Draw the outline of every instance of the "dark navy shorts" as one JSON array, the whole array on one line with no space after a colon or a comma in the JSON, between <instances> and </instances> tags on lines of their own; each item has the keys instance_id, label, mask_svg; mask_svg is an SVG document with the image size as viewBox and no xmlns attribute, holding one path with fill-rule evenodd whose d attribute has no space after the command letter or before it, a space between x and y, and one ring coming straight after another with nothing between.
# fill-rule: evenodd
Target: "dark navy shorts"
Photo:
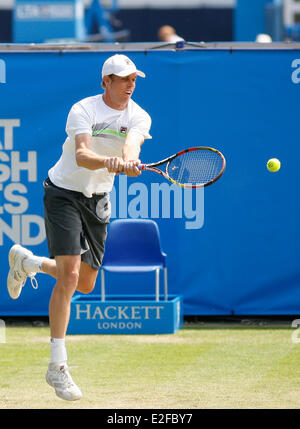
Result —
<instances>
[{"instance_id":1,"label":"dark navy shorts","mask_svg":"<svg viewBox=\"0 0 300 429\"><path fill-rule=\"evenodd\" d=\"M106 235L111 213L109 195L108 193L94 195L89 199L80 192L73 191L55 186L48 177L43 184L45 192L44 197L44 210L45 226L50 259L60 255L81 255L81 260L90 265L93 269L98 270L102 263L105 247Z\"/></svg>"}]
</instances>

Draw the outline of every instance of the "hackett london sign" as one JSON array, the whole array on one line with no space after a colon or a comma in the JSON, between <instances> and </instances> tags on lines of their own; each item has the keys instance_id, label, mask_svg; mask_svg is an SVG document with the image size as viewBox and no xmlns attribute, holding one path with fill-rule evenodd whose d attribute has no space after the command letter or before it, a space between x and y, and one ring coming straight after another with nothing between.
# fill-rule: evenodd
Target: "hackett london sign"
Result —
<instances>
[{"instance_id":1,"label":"hackett london sign","mask_svg":"<svg viewBox=\"0 0 300 429\"><path fill-rule=\"evenodd\" d=\"M71 315L68 330L68 334L134 334L157 333L172 333L179 329L182 325L183 319L181 297L169 297L168 301L155 301L148 299L144 296L138 297L114 297L113 301L108 300L104 302L100 301L100 296L92 295L88 297L84 296L77 296L72 299L71 306Z\"/></svg>"},{"instance_id":2,"label":"hackett london sign","mask_svg":"<svg viewBox=\"0 0 300 429\"><path fill-rule=\"evenodd\" d=\"M75 304L76 312L76 319L80 319L84 318L89 320L90 319L129 319L149 319L151 318L160 319L160 313L162 309L163 311L164 306L146 306L134 305L130 306L112 305L108 305L101 309L101 308L98 304L92 309L93 313L91 313L91 304L81 305L83 304Z\"/></svg>"}]
</instances>

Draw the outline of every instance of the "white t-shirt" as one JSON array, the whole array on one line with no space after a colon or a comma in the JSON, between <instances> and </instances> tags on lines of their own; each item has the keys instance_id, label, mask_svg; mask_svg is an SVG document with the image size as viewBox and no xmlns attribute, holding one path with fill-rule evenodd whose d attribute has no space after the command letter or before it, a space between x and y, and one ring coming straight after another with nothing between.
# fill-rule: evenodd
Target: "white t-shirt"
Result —
<instances>
[{"instance_id":1,"label":"white t-shirt","mask_svg":"<svg viewBox=\"0 0 300 429\"><path fill-rule=\"evenodd\" d=\"M75 135L85 133L92 135L92 144L91 149L99 155L122 157L122 149L125 142L125 138L129 131L134 131L140 134L146 139L151 139L149 132L151 124L151 118L148 113L141 108L137 103L130 99L126 109L120 111L111 108L105 104L101 94L86 98L73 105L68 116L66 127L66 131L68 135L63 145L62 155L58 161L48 172L50 180L57 186L67 189L82 192L86 197L90 198L95 193L110 192L113 188L115 173L109 173L106 168L92 170L78 166L76 162L75 151Z\"/></svg>"}]
</instances>

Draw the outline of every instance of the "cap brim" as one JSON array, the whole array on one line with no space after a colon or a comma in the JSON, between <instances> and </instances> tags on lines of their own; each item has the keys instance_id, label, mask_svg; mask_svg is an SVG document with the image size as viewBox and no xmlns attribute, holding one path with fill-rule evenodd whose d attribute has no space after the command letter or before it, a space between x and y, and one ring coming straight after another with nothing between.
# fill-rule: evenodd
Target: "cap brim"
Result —
<instances>
[{"instance_id":1,"label":"cap brim","mask_svg":"<svg viewBox=\"0 0 300 429\"><path fill-rule=\"evenodd\" d=\"M145 73L139 70L137 70L137 75L143 78L145 78L146 77Z\"/></svg>"},{"instance_id":2,"label":"cap brim","mask_svg":"<svg viewBox=\"0 0 300 429\"><path fill-rule=\"evenodd\" d=\"M146 76L142 71L138 70L137 71L135 67L132 67L132 69L129 68L125 71L120 72L115 74L120 77L124 77L129 75L135 73L139 76L143 78L147 77Z\"/></svg>"}]
</instances>

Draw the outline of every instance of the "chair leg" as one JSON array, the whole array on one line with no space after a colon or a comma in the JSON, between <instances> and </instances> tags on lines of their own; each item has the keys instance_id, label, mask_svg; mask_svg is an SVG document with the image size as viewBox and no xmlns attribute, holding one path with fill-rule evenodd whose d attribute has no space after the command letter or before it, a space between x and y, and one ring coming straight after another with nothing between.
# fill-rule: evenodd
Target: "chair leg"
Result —
<instances>
[{"instance_id":1,"label":"chair leg","mask_svg":"<svg viewBox=\"0 0 300 429\"><path fill-rule=\"evenodd\" d=\"M105 278L104 271L102 268L101 273L101 301L105 302Z\"/></svg>"},{"instance_id":2,"label":"chair leg","mask_svg":"<svg viewBox=\"0 0 300 429\"><path fill-rule=\"evenodd\" d=\"M156 269L156 301L159 301L159 278L160 270L158 269Z\"/></svg>"},{"instance_id":3,"label":"chair leg","mask_svg":"<svg viewBox=\"0 0 300 429\"><path fill-rule=\"evenodd\" d=\"M167 273L167 269L165 266L164 271L164 297L165 301L168 301L168 284Z\"/></svg>"}]
</instances>

